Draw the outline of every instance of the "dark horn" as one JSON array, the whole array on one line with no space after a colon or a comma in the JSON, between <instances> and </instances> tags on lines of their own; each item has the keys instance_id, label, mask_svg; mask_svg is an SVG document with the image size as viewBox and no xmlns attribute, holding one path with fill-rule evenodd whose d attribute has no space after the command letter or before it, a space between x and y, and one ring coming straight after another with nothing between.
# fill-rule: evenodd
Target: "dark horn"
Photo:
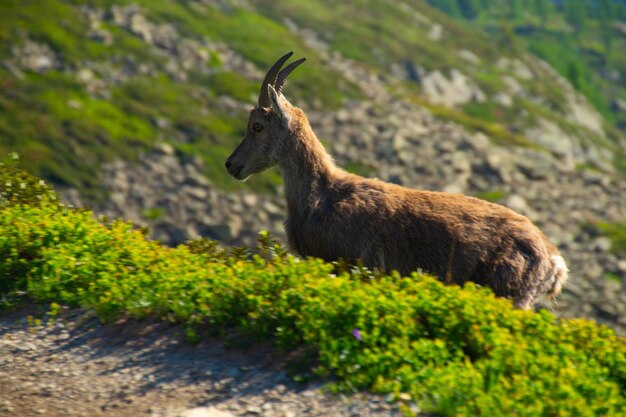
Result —
<instances>
[{"instance_id":1,"label":"dark horn","mask_svg":"<svg viewBox=\"0 0 626 417\"><path fill-rule=\"evenodd\" d=\"M262 83L258 103L259 107L270 107L271 105L268 93L268 85L274 85L275 83L280 69L284 63L294 52L289 52L276 61L276 62L270 69L267 73Z\"/></svg>"},{"instance_id":2,"label":"dark horn","mask_svg":"<svg viewBox=\"0 0 626 417\"><path fill-rule=\"evenodd\" d=\"M293 62L279 72L276 81L274 85L276 92L280 94L287 78L292 71L306 60L306 58L302 58Z\"/></svg>"}]
</instances>

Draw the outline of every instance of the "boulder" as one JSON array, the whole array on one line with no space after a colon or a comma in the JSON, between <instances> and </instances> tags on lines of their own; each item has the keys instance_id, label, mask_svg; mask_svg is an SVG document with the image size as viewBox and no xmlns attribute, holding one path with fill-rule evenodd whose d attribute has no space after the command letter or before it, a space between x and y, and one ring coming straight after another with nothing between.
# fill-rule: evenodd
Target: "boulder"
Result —
<instances>
[{"instance_id":1,"label":"boulder","mask_svg":"<svg viewBox=\"0 0 626 417\"><path fill-rule=\"evenodd\" d=\"M198 407L186 410L182 412L177 414L176 417L235 417L235 415L229 412L220 410L214 407Z\"/></svg>"},{"instance_id":2,"label":"boulder","mask_svg":"<svg viewBox=\"0 0 626 417\"><path fill-rule=\"evenodd\" d=\"M473 52L466 49L462 49L457 52L457 53L459 57L470 63L475 65L479 65L481 63L481 59L475 54Z\"/></svg>"},{"instance_id":3,"label":"boulder","mask_svg":"<svg viewBox=\"0 0 626 417\"><path fill-rule=\"evenodd\" d=\"M437 41L441 40L443 33L443 27L439 24L432 24L427 34L428 38L434 41Z\"/></svg>"},{"instance_id":4,"label":"boulder","mask_svg":"<svg viewBox=\"0 0 626 417\"><path fill-rule=\"evenodd\" d=\"M26 39L21 46L13 48L13 54L16 60L18 67L24 70L42 73L59 67L60 63L59 60L51 47L46 44L36 42Z\"/></svg>"},{"instance_id":5,"label":"boulder","mask_svg":"<svg viewBox=\"0 0 626 417\"><path fill-rule=\"evenodd\" d=\"M597 134L602 136L604 135L603 122L602 116L595 110L583 96L577 93L568 94L567 101L567 106L569 110L566 114L566 117L573 122L578 124L592 131Z\"/></svg>"},{"instance_id":6,"label":"boulder","mask_svg":"<svg viewBox=\"0 0 626 417\"><path fill-rule=\"evenodd\" d=\"M469 102L482 102L486 101L486 95L473 81L460 71L456 69L452 69L448 78L438 70L432 72L425 75L421 81L424 95L433 103L452 107L465 104Z\"/></svg>"}]
</instances>

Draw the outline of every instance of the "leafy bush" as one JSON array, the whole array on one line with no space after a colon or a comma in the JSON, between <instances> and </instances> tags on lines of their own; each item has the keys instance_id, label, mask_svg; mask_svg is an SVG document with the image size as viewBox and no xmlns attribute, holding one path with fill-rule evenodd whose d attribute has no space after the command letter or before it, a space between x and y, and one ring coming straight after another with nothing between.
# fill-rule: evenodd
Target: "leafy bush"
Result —
<instances>
[{"instance_id":1,"label":"leafy bush","mask_svg":"<svg viewBox=\"0 0 626 417\"><path fill-rule=\"evenodd\" d=\"M235 329L254 338L270 338L284 350L306 348L317 356L315 372L333 378L336 391L366 390L394 394L404 402L409 397L424 409L446 416L617 416L626 413L626 344L609 329L584 320L556 320L552 314L514 310L509 301L495 298L490 291L469 284L464 288L443 285L431 277L415 273L411 277L389 276L377 278L362 268L353 268L352 273L338 272L334 265L315 259L301 260L290 255L264 235L258 253L220 250L214 242L203 240L171 249L148 240L126 222L99 223L90 212L65 211L45 204L41 206L13 205L0 210L0 289L10 301L12 292L23 291L35 300L90 307L105 321L122 315L140 318L153 315L186 325L192 335L204 328L220 330Z\"/></svg>"},{"instance_id":2,"label":"leafy bush","mask_svg":"<svg viewBox=\"0 0 626 417\"><path fill-rule=\"evenodd\" d=\"M42 180L16 168L16 164L19 157L14 153L3 160L0 158L0 209L9 205L24 204L31 204L38 205L48 203L52 203L58 201L58 197L54 191Z\"/></svg>"}]
</instances>

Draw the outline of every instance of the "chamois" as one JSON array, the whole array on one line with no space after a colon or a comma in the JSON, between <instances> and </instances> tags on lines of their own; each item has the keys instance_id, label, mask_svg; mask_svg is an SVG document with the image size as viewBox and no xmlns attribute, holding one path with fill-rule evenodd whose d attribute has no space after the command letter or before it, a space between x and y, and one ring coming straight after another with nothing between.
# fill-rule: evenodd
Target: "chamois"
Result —
<instances>
[{"instance_id":1,"label":"chamois","mask_svg":"<svg viewBox=\"0 0 626 417\"><path fill-rule=\"evenodd\" d=\"M411 189L374 179L363 178L338 168L314 133L303 111L291 105L281 92L287 76L306 59L299 59L281 70L292 51L279 59L269 70L262 83L257 106L250 111L245 137L225 163L228 172L239 181L278 164L283 174L288 215L285 224L289 247L303 257L310 256L332 261L341 258L349 262L360 260L368 267L389 271L396 270L405 275L419 269L435 274L442 282L460 284L469 281L492 288L496 295L512 299L516 308L529 309L544 295L554 297L559 294L568 274L565 262L557 249L529 219L503 206L463 195Z\"/></svg>"}]
</instances>

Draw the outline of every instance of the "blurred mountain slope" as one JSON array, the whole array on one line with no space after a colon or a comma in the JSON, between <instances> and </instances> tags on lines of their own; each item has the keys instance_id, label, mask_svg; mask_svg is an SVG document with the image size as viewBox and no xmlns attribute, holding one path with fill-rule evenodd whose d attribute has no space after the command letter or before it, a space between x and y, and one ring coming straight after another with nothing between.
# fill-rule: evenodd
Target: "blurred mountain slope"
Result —
<instances>
[{"instance_id":1,"label":"blurred mountain slope","mask_svg":"<svg viewBox=\"0 0 626 417\"><path fill-rule=\"evenodd\" d=\"M224 189L236 188L221 169L221 162L243 131L246 112L224 105L223 101L251 104L264 69L282 52L293 49L310 61L293 76L288 97L314 108L339 108L347 100L369 94L355 86L354 73L338 69L331 56L339 54L371 77L377 77L388 92L417 99L440 116L483 131L500 144L537 144L580 163L610 169L610 156L585 155L586 144L597 144L614 154L619 135L592 108L544 64L509 45L508 41L457 23L420 1L413 5L400 2L356 2L293 1L211 2L191 1L173 2L156 0L140 2L102 1L3 2L0 26L1 50L0 151L19 151L29 169L61 185L74 186L90 197L102 196L97 178L102 163L116 158L131 159L157 141L169 142L185 155L200 155L205 161L206 175ZM272 175L254 181L253 188L266 189L279 180Z\"/></svg>"},{"instance_id":2,"label":"blurred mountain slope","mask_svg":"<svg viewBox=\"0 0 626 417\"><path fill-rule=\"evenodd\" d=\"M623 52L626 47L626 3L620 0L584 0L550 1L545 0L523 1L498 0L487 2L476 0L459 0L443 1L431 0L430 4L454 18L484 29L495 36L508 36L515 40L517 47L531 52L549 63L579 91L584 94L599 111L615 126L622 131L626 130L626 56Z\"/></svg>"},{"instance_id":3,"label":"blurred mountain slope","mask_svg":"<svg viewBox=\"0 0 626 417\"><path fill-rule=\"evenodd\" d=\"M270 170L242 185L228 177L222 163L244 134L247 113L256 100L261 78L275 59L291 49L308 60L292 76L284 92L293 104L304 108L315 130L340 165L354 172L414 187L466 193L507 205L533 219L564 252L573 274L557 310L558 314L590 316L624 330L626 326L626 295L621 287L626 271L626 255L613 242L626 218L625 141L617 123L556 69L535 55L520 30L494 29L479 18L470 22L447 15L425 2L355 0L347 2L234 0L210 1L4 1L0 6L0 152L19 152L22 167L53 182L71 203L91 205L98 213L124 217L152 229L152 236L173 244L204 235L232 244L252 241L261 228L281 237L285 211L279 170Z\"/></svg>"}]
</instances>

